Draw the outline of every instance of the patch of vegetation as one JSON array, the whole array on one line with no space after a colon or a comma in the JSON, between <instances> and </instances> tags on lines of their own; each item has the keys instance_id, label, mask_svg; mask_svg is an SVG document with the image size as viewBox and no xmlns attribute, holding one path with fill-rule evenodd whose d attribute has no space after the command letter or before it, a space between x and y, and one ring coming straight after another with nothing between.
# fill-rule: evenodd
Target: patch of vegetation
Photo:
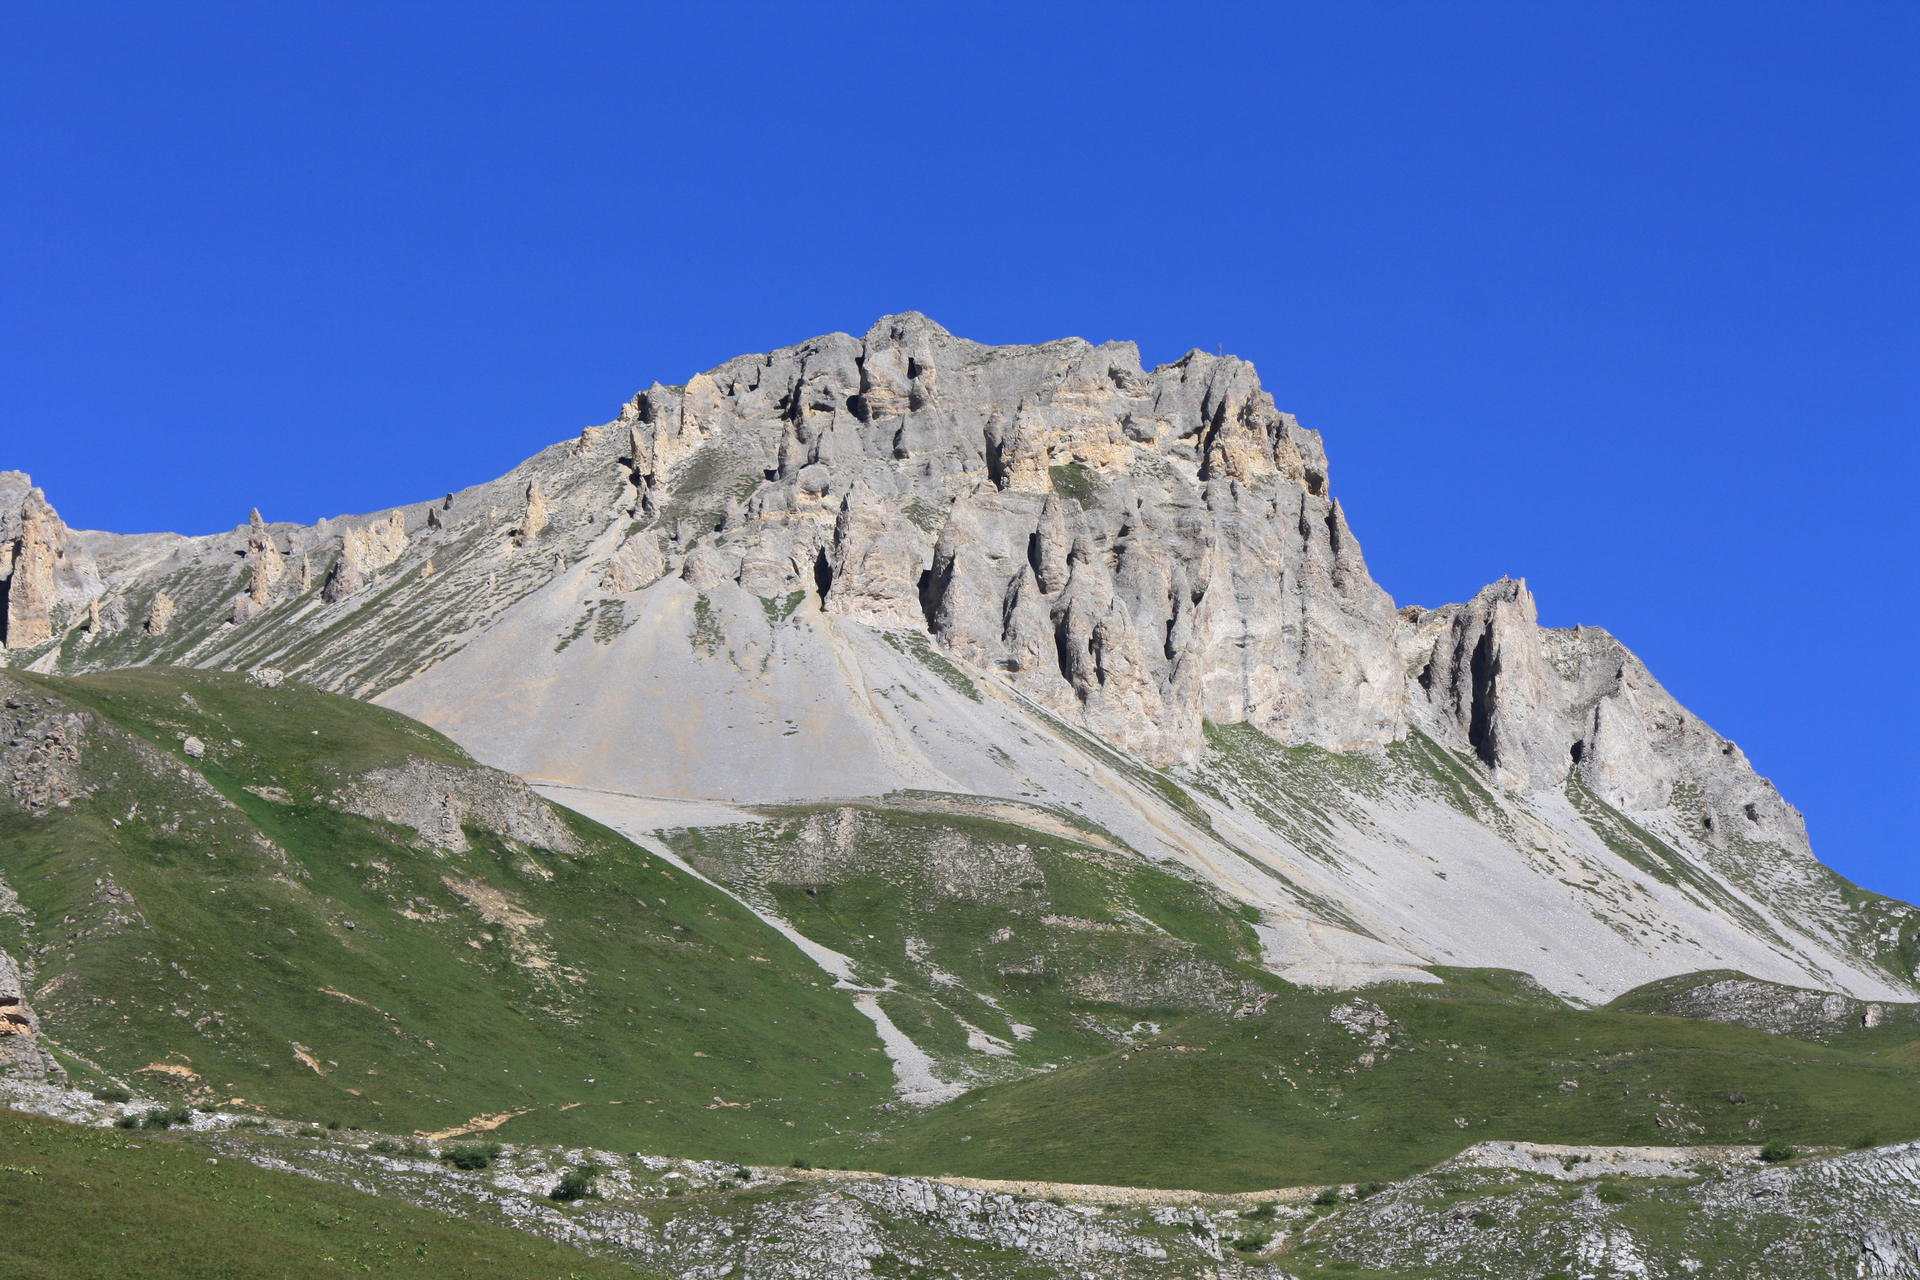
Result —
<instances>
[{"instance_id":1,"label":"patch of vegetation","mask_svg":"<svg viewBox=\"0 0 1920 1280\"><path fill-rule=\"evenodd\" d=\"M593 623L593 641L599 645L611 645L632 623L625 617L626 601L616 598L608 598L600 601L596 610Z\"/></svg>"},{"instance_id":2,"label":"patch of vegetation","mask_svg":"<svg viewBox=\"0 0 1920 1280\"><path fill-rule=\"evenodd\" d=\"M951 688L977 703L982 701L982 695L970 677L946 657L935 650L926 635L918 631L902 630L889 630L881 633L889 645L897 651L918 661Z\"/></svg>"},{"instance_id":3,"label":"patch of vegetation","mask_svg":"<svg viewBox=\"0 0 1920 1280\"><path fill-rule=\"evenodd\" d=\"M669 530L688 520L703 531L717 528L730 501L747 499L765 478L757 461L740 455L724 440L713 440L703 444L675 467L664 490L668 497L654 524Z\"/></svg>"},{"instance_id":4,"label":"patch of vegetation","mask_svg":"<svg viewBox=\"0 0 1920 1280\"><path fill-rule=\"evenodd\" d=\"M1498 826L1505 818L1504 808L1485 783L1478 765L1441 746L1418 728L1412 728L1407 738L1389 745L1387 753L1390 760L1407 774L1430 783L1430 790L1469 818Z\"/></svg>"},{"instance_id":5,"label":"patch of vegetation","mask_svg":"<svg viewBox=\"0 0 1920 1280\"><path fill-rule=\"evenodd\" d=\"M502 1152L502 1144L495 1142L477 1144L459 1144L442 1147L436 1154L438 1159L457 1169L469 1171L483 1170L490 1167Z\"/></svg>"},{"instance_id":6,"label":"patch of vegetation","mask_svg":"<svg viewBox=\"0 0 1920 1280\"><path fill-rule=\"evenodd\" d=\"M564 1173L549 1194L551 1199L564 1203L590 1198L599 1199L596 1183L597 1178L606 1171L603 1166L590 1162L586 1162L575 1166Z\"/></svg>"},{"instance_id":7,"label":"patch of vegetation","mask_svg":"<svg viewBox=\"0 0 1920 1280\"><path fill-rule=\"evenodd\" d=\"M1519 971L1495 968L1434 965L1427 968L1444 983L1433 998L1442 998L1449 994L1467 994L1494 999L1518 1005L1530 1005L1553 1009L1569 1009L1569 1003L1543 986L1530 975Z\"/></svg>"},{"instance_id":8,"label":"patch of vegetation","mask_svg":"<svg viewBox=\"0 0 1920 1280\"><path fill-rule=\"evenodd\" d=\"M1096 506L1105 487L1098 476L1083 463L1075 461L1050 467L1049 472L1055 492L1076 502L1084 508Z\"/></svg>"},{"instance_id":9,"label":"patch of vegetation","mask_svg":"<svg viewBox=\"0 0 1920 1280\"><path fill-rule=\"evenodd\" d=\"M188 1125L192 1123L194 1108L184 1104L176 1104L171 1106L150 1111L140 1118L140 1127L149 1130L165 1130L178 1125Z\"/></svg>"},{"instance_id":10,"label":"patch of vegetation","mask_svg":"<svg viewBox=\"0 0 1920 1280\"><path fill-rule=\"evenodd\" d=\"M779 597L761 597L760 602L770 626L776 626L792 617L804 599L805 593L801 591L793 591Z\"/></svg>"},{"instance_id":11,"label":"patch of vegetation","mask_svg":"<svg viewBox=\"0 0 1920 1280\"><path fill-rule=\"evenodd\" d=\"M555 654L563 652L585 633L594 620L594 610L586 609L575 621L568 631L562 634L557 640L554 647Z\"/></svg>"},{"instance_id":12,"label":"patch of vegetation","mask_svg":"<svg viewBox=\"0 0 1920 1280\"><path fill-rule=\"evenodd\" d=\"M693 624L690 641L696 650L709 656L718 655L726 646L726 637L716 609L705 592L697 594L693 603Z\"/></svg>"}]
</instances>

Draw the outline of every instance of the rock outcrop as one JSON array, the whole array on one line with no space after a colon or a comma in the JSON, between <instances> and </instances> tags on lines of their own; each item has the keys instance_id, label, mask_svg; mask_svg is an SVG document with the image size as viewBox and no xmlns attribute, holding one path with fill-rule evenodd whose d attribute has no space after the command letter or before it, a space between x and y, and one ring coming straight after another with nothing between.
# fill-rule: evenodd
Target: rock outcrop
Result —
<instances>
[{"instance_id":1,"label":"rock outcrop","mask_svg":"<svg viewBox=\"0 0 1920 1280\"><path fill-rule=\"evenodd\" d=\"M64 1078L65 1071L41 1043L39 1022L26 1000L26 983L19 966L7 952L0 950L0 1076L39 1080L56 1080Z\"/></svg>"},{"instance_id":2,"label":"rock outcrop","mask_svg":"<svg viewBox=\"0 0 1920 1280\"><path fill-rule=\"evenodd\" d=\"M1696 1276L1720 1280L1799 1280L1803 1277L1851 1276L1885 1280L1920 1280L1920 1144L1905 1143L1767 1167L1752 1159L1755 1148L1553 1147L1522 1143L1481 1143L1438 1167L1307 1227L1301 1241L1337 1270L1369 1266L1406 1274L1460 1275L1520 1280L1552 1273L1665 1280Z\"/></svg>"},{"instance_id":3,"label":"rock outcrop","mask_svg":"<svg viewBox=\"0 0 1920 1280\"><path fill-rule=\"evenodd\" d=\"M538 477L528 482L524 497L525 510L520 524L513 534L516 545L524 545L536 539L546 529L548 521L548 510L546 500Z\"/></svg>"},{"instance_id":4,"label":"rock outcrop","mask_svg":"<svg viewBox=\"0 0 1920 1280\"><path fill-rule=\"evenodd\" d=\"M256 507L250 513L244 558L248 573L247 591L235 600L232 619L236 623L248 621L260 610L272 602L275 587L287 573L285 557Z\"/></svg>"},{"instance_id":5,"label":"rock outcrop","mask_svg":"<svg viewBox=\"0 0 1920 1280\"><path fill-rule=\"evenodd\" d=\"M404 513L395 510L384 518L350 528L341 536L340 553L322 589L322 598L329 603L336 603L362 590L372 582L377 573L397 560L407 545L408 535Z\"/></svg>"},{"instance_id":6,"label":"rock outcrop","mask_svg":"<svg viewBox=\"0 0 1920 1280\"><path fill-rule=\"evenodd\" d=\"M761 596L804 591L833 613L876 626L925 628L944 650L986 669L1006 672L1039 701L1158 763L1193 757L1203 721L1252 722L1283 740L1346 749L1383 745L1405 732L1393 606L1367 575L1358 545L1328 490L1320 439L1277 410L1244 361L1196 353L1149 373L1130 344L989 348L953 337L920 315L886 318L859 340L841 334L723 366L677 390L653 386L628 405L620 464L633 511L662 510L671 555L699 566L689 581L731 580ZM712 521L672 518L702 502Z\"/></svg>"},{"instance_id":7,"label":"rock outcrop","mask_svg":"<svg viewBox=\"0 0 1920 1280\"><path fill-rule=\"evenodd\" d=\"M1685 976L1649 985L1614 1002L1616 1008L1750 1027L1767 1033L1826 1042L1853 1032L1900 1027L1920 1036L1920 1004L1861 1001L1832 992L1790 987L1731 973Z\"/></svg>"},{"instance_id":8,"label":"rock outcrop","mask_svg":"<svg viewBox=\"0 0 1920 1280\"><path fill-rule=\"evenodd\" d=\"M515 776L476 766L457 766L411 757L405 763L362 774L332 796L333 803L342 811L412 828L426 846L451 852L465 852L470 846L466 831L469 826L481 828L521 844L570 854L577 851L577 841L548 805Z\"/></svg>"},{"instance_id":9,"label":"rock outcrop","mask_svg":"<svg viewBox=\"0 0 1920 1280\"><path fill-rule=\"evenodd\" d=\"M67 529L40 489L27 487L11 511L0 510L0 648L27 649L44 643L54 637L59 599L57 575L67 544ZM8 503L8 490L20 487L16 484L0 487L0 504ZM6 473L6 477L24 481L20 473Z\"/></svg>"},{"instance_id":10,"label":"rock outcrop","mask_svg":"<svg viewBox=\"0 0 1920 1280\"><path fill-rule=\"evenodd\" d=\"M79 767L86 728L84 718L39 695L27 685L0 674L0 795L30 814L43 815L55 809L64 808L86 794L86 784Z\"/></svg>"}]
</instances>

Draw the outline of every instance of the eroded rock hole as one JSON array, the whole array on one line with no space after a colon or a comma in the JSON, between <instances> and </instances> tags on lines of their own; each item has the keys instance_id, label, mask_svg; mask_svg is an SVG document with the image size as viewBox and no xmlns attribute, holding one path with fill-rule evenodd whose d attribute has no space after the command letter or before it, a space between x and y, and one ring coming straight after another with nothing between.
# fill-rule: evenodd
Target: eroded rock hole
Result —
<instances>
[{"instance_id":1,"label":"eroded rock hole","mask_svg":"<svg viewBox=\"0 0 1920 1280\"><path fill-rule=\"evenodd\" d=\"M1496 695L1496 678L1499 673L1499 664L1493 652L1491 634L1483 632L1477 641L1470 660L1472 699L1468 730L1469 741L1478 757L1489 766L1497 764L1497 746L1493 720Z\"/></svg>"},{"instance_id":2,"label":"eroded rock hole","mask_svg":"<svg viewBox=\"0 0 1920 1280\"><path fill-rule=\"evenodd\" d=\"M833 571L826 552L823 547L817 552L813 572L814 583L819 601L824 608L831 589L833 578Z\"/></svg>"},{"instance_id":3,"label":"eroded rock hole","mask_svg":"<svg viewBox=\"0 0 1920 1280\"><path fill-rule=\"evenodd\" d=\"M1073 656L1073 646L1069 636L1066 618L1064 614L1055 619L1054 633L1056 660L1061 674L1071 682L1074 667Z\"/></svg>"}]
</instances>

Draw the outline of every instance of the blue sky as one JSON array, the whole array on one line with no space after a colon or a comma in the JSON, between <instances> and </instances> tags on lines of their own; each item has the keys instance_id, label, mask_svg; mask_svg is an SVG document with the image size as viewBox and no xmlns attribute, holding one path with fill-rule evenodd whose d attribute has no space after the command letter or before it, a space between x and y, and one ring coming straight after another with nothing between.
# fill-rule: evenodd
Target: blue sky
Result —
<instances>
[{"instance_id":1,"label":"blue sky","mask_svg":"<svg viewBox=\"0 0 1920 1280\"><path fill-rule=\"evenodd\" d=\"M1737 741L1807 815L1822 856L1869 887L1920 899L1913 827L1916 448L1919 8L1909 4L1354 4L1014 5L147 4L10 6L0 18L0 467L27 468L77 526L204 532L240 523L250 506L296 521L409 501L492 476L612 410L638 386L913 307L980 341L1133 338L1150 363L1217 346L1255 360L1279 403L1326 433L1334 479L1379 579L1402 603L1458 600L1503 572L1530 579L1549 624L1603 624L1631 644L1680 698Z\"/></svg>"}]
</instances>

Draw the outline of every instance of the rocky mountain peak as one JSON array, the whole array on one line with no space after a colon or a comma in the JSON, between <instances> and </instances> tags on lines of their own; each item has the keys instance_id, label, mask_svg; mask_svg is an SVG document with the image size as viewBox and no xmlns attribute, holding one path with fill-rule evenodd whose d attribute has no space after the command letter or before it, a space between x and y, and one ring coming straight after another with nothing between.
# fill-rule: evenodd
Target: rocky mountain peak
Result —
<instances>
[{"instance_id":1,"label":"rocky mountain peak","mask_svg":"<svg viewBox=\"0 0 1920 1280\"><path fill-rule=\"evenodd\" d=\"M1318 434L1278 408L1248 361L1197 351L1148 370L1129 342L981 345L910 311L642 389L609 421L543 450L503 477L432 502L301 526L249 523L207 539L67 533L22 476L0 477L0 546L10 547L8 663L65 669L140 663L278 668L327 688L385 700L446 730L491 764L613 792L762 803L932 790L1073 803L1148 856L1186 861L1270 914L1274 950L1295 973L1406 972L1417 957L1470 956L1543 974L1563 990L1602 992L1683 968L1727 966L1874 995L1886 955L1908 982L1906 908L1865 908L1813 860L1797 815L1732 745L1680 706L1625 647L1601 629L1544 629L1527 583L1502 577L1462 604L1399 609L1371 575ZM1625 943L1568 884L1632 901L1665 941ZM1485 920L1549 897L1560 906L1492 938ZM1332 759L1311 805L1275 778ZM85 618L84 644L52 643Z\"/></svg>"}]
</instances>

